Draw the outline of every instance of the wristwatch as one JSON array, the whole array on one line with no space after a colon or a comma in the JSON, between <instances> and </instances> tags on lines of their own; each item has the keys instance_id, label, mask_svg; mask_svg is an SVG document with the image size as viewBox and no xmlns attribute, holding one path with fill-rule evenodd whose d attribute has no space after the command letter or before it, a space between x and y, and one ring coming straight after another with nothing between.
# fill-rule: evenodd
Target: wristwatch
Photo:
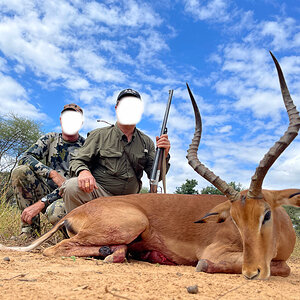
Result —
<instances>
[{"instance_id":1,"label":"wristwatch","mask_svg":"<svg viewBox=\"0 0 300 300\"><path fill-rule=\"evenodd\" d=\"M41 199L41 203L42 202L45 204L45 208L49 206L50 203L49 202L47 198L48 197L44 197Z\"/></svg>"}]
</instances>

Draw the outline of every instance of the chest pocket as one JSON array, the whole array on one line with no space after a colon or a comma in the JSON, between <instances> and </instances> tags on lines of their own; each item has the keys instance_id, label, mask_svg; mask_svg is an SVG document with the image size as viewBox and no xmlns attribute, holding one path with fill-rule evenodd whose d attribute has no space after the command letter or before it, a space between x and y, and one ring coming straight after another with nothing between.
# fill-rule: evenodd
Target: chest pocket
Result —
<instances>
[{"instance_id":1,"label":"chest pocket","mask_svg":"<svg viewBox=\"0 0 300 300\"><path fill-rule=\"evenodd\" d=\"M148 159L148 153L140 153L142 154L138 154L135 158L136 164L136 168L138 172L143 171L145 169Z\"/></svg>"},{"instance_id":2,"label":"chest pocket","mask_svg":"<svg viewBox=\"0 0 300 300\"><path fill-rule=\"evenodd\" d=\"M112 175L116 175L120 170L121 161L122 153L117 151L105 150L100 150L100 164L106 169L108 173Z\"/></svg>"}]
</instances>

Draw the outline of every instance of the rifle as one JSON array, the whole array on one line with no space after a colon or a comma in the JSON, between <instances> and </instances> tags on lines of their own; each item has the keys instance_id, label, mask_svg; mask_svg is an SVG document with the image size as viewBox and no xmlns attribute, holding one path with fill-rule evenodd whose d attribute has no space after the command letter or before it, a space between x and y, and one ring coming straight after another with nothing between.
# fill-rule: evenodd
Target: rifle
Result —
<instances>
[{"instance_id":1,"label":"rifle","mask_svg":"<svg viewBox=\"0 0 300 300\"><path fill-rule=\"evenodd\" d=\"M157 193L157 188L160 175L161 171L165 165L164 150L166 149L162 148L156 148L156 150L154 162L152 171L150 179L150 193ZM173 90L169 90L169 96L162 125L160 136L167 133L167 128L166 126L170 108L172 98L173 94ZM166 175L162 172L163 179L164 193L166 193L165 180L164 176ZM166 171L165 169L164 172Z\"/></svg>"}]
</instances>

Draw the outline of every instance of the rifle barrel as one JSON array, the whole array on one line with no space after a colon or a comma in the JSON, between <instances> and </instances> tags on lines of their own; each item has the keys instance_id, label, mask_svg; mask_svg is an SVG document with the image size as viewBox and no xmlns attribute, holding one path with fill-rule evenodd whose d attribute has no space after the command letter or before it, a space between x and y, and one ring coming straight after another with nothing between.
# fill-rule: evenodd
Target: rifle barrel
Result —
<instances>
[{"instance_id":1,"label":"rifle barrel","mask_svg":"<svg viewBox=\"0 0 300 300\"><path fill-rule=\"evenodd\" d=\"M157 188L153 189L153 185L157 186L160 174L160 172L158 169L160 162L163 158L164 150L163 148L156 148L155 158L154 160L153 167L150 179L150 191L153 190L157 191L156 190L156 189ZM167 129L166 126L170 108L172 98L173 94L173 90L169 90L169 96L162 125L160 136L163 134L167 133Z\"/></svg>"},{"instance_id":2,"label":"rifle barrel","mask_svg":"<svg viewBox=\"0 0 300 300\"><path fill-rule=\"evenodd\" d=\"M160 136L165 133L167 121L169 113L171 102L173 94L173 90L169 90L169 96L166 109L165 112L165 113L162 126Z\"/></svg>"}]
</instances>

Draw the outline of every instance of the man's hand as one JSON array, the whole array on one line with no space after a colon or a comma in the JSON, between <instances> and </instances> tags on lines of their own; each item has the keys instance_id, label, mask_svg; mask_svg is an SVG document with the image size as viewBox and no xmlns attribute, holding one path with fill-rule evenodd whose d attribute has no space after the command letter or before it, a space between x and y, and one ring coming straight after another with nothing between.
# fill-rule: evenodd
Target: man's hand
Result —
<instances>
[{"instance_id":1,"label":"man's hand","mask_svg":"<svg viewBox=\"0 0 300 300\"><path fill-rule=\"evenodd\" d=\"M43 202L39 201L24 209L21 215L21 220L26 223L28 224L32 224L32 218L33 218L37 215L44 209L45 205Z\"/></svg>"},{"instance_id":2,"label":"man's hand","mask_svg":"<svg viewBox=\"0 0 300 300\"><path fill-rule=\"evenodd\" d=\"M158 135L156 138L156 146L159 148L163 148L165 149L164 153L165 151L165 156L166 158L168 154L171 146L170 143L169 139L168 141L168 136L167 134L163 134L159 139Z\"/></svg>"},{"instance_id":3,"label":"man's hand","mask_svg":"<svg viewBox=\"0 0 300 300\"><path fill-rule=\"evenodd\" d=\"M53 170L51 170L49 174L49 176L58 187L62 187L61 186L65 180L65 178L60 175L57 171Z\"/></svg>"},{"instance_id":4,"label":"man's hand","mask_svg":"<svg viewBox=\"0 0 300 300\"><path fill-rule=\"evenodd\" d=\"M80 172L78 178L78 185L81 190L88 193L92 192L95 189L93 188L98 189L98 186L96 185L96 181L91 172L87 170L84 170Z\"/></svg>"}]
</instances>

